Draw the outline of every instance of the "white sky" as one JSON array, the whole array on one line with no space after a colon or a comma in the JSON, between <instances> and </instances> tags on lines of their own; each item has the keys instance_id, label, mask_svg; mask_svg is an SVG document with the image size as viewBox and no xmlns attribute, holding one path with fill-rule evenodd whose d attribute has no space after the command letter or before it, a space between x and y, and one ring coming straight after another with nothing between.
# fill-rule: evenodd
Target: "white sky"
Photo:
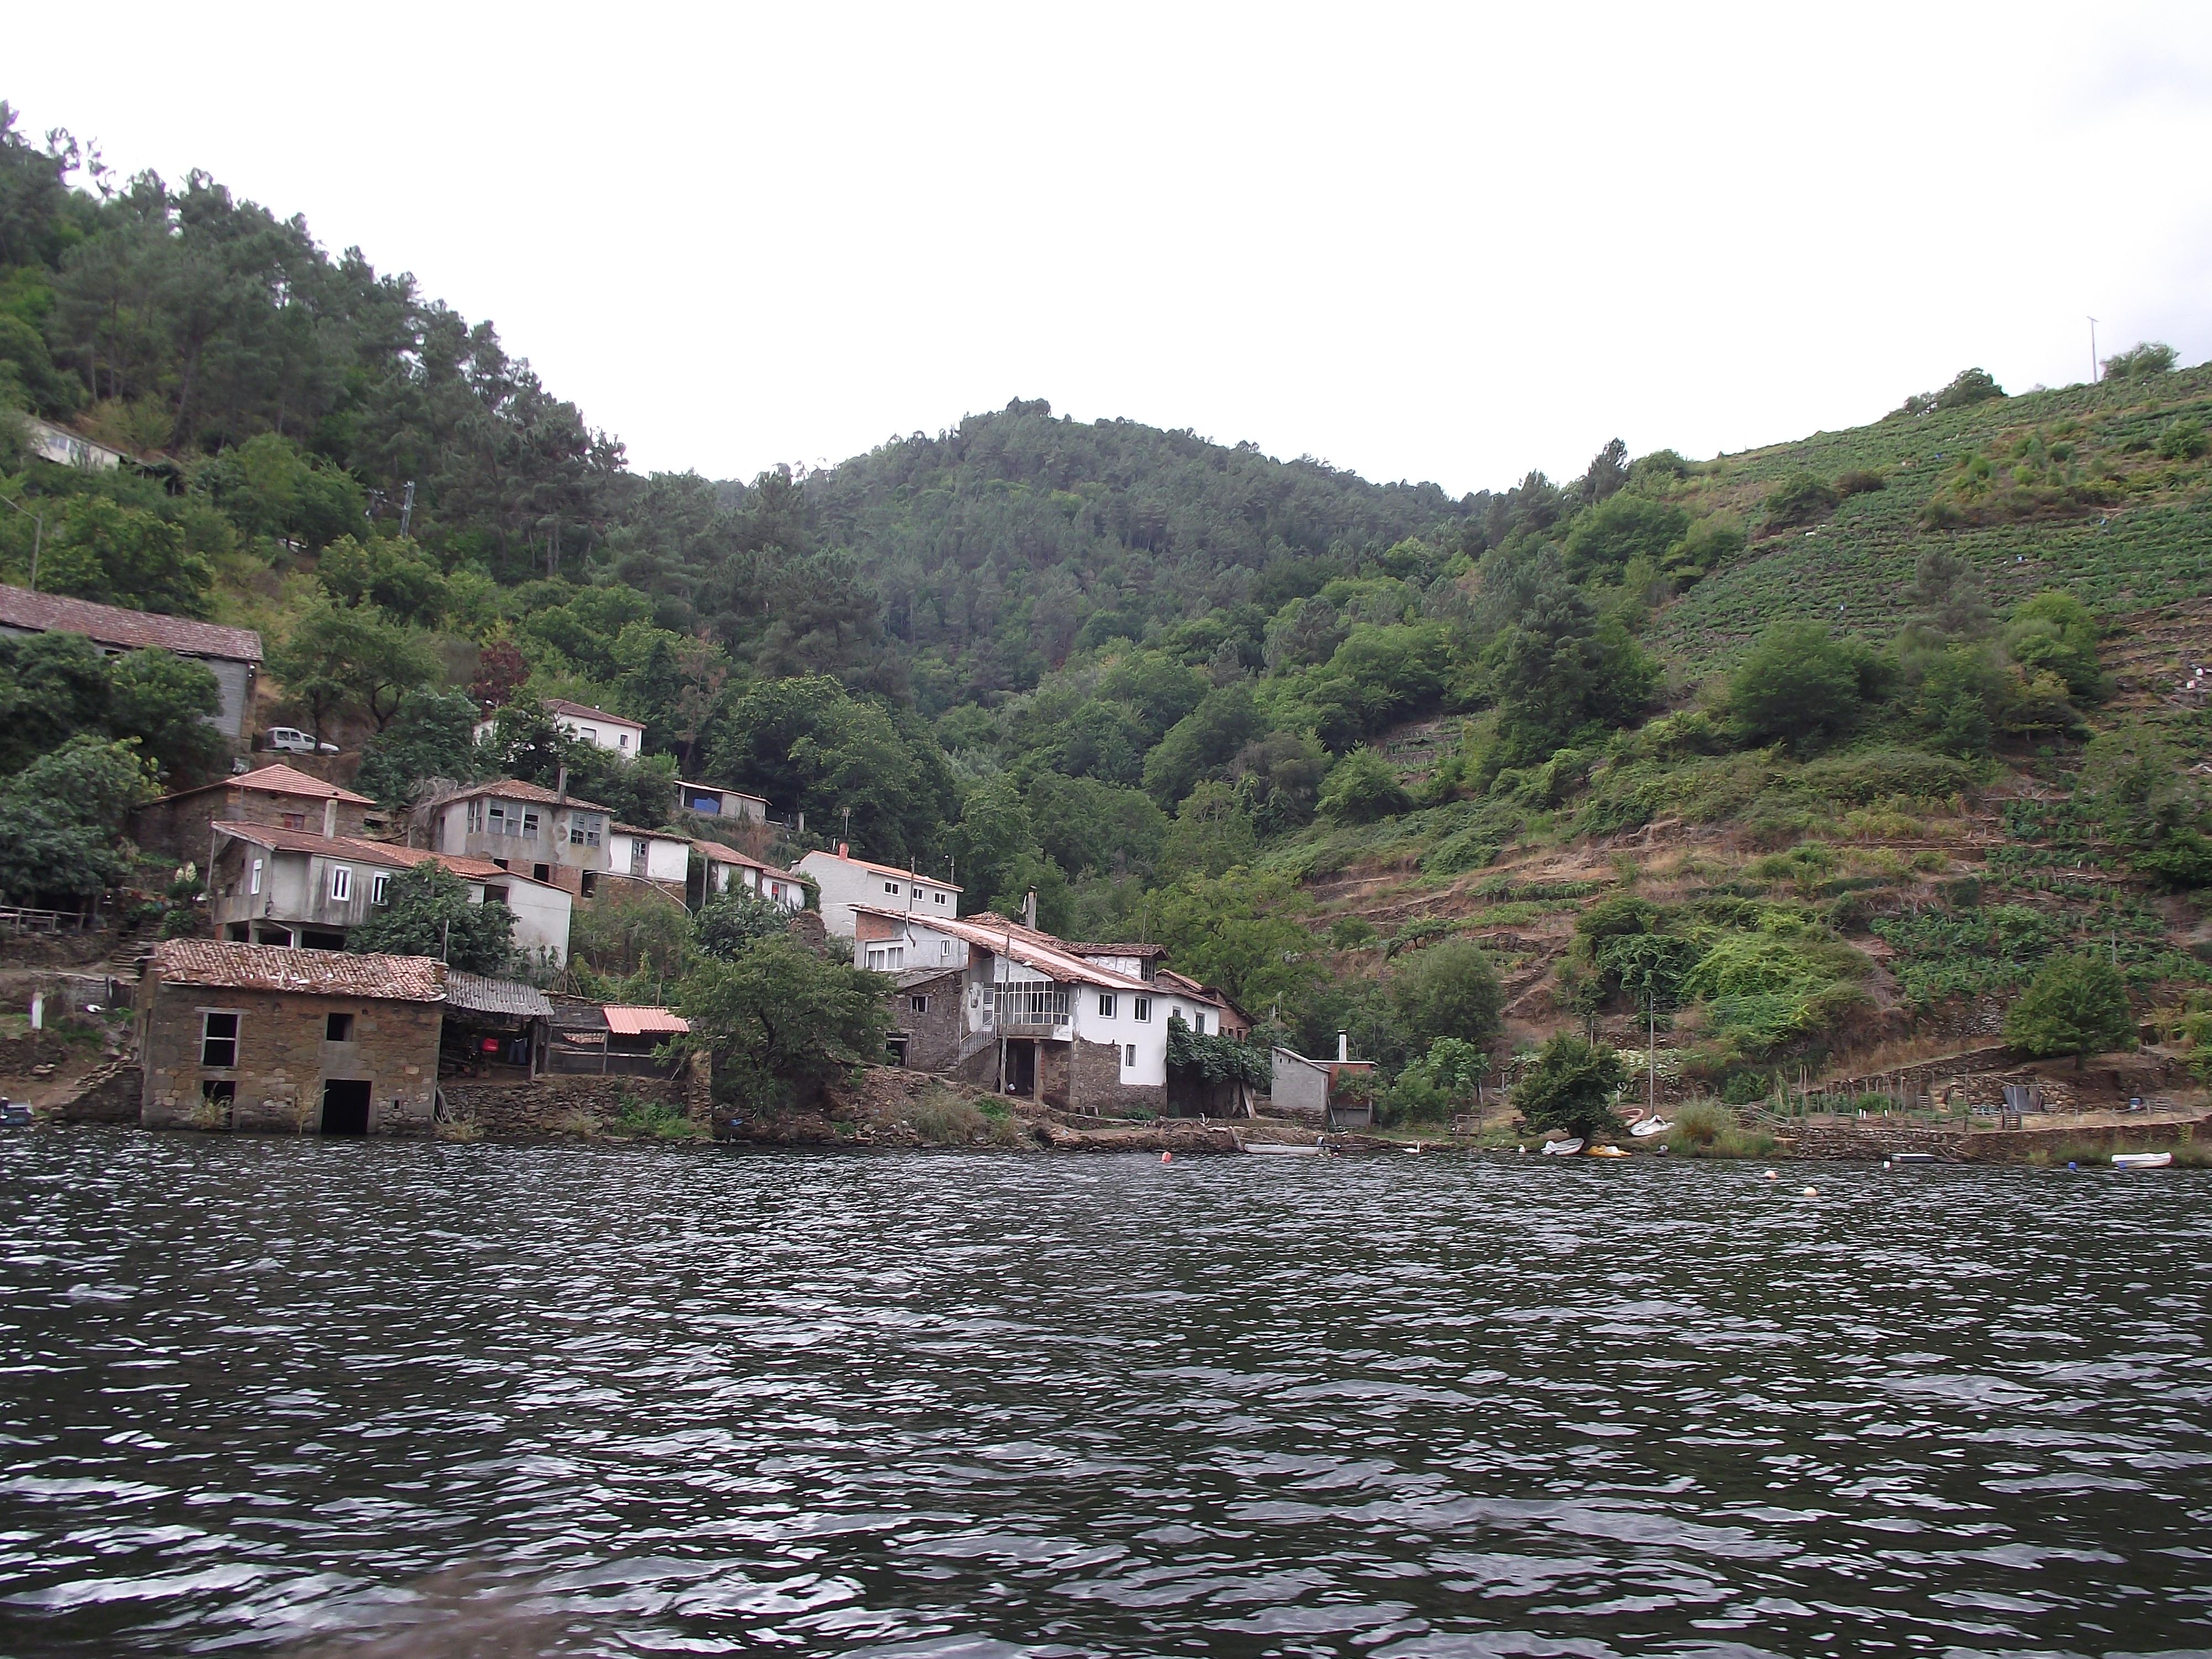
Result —
<instances>
[{"instance_id":1,"label":"white sky","mask_svg":"<svg viewBox=\"0 0 2212 1659\"><path fill-rule=\"evenodd\" d=\"M1571 476L1610 437L1699 456L1864 422L1975 363L2014 390L2087 377L2090 313L2104 353L2149 337L2212 357L2212 5L1572 5L468 6L132 8L27 7L10 18L0 88L33 132L66 125L124 170L200 168L481 319L647 468L745 477L779 460L821 464L1024 396L1082 417L1120 415L1458 491L1509 484L1531 465Z\"/></svg>"}]
</instances>

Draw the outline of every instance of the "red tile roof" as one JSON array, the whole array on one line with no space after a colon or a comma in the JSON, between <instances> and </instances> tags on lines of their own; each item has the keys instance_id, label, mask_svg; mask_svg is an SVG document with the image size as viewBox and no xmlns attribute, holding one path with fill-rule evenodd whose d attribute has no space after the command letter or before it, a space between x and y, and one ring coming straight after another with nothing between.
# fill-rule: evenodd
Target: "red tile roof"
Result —
<instances>
[{"instance_id":1,"label":"red tile roof","mask_svg":"<svg viewBox=\"0 0 2212 1659\"><path fill-rule=\"evenodd\" d=\"M444 1000L446 965L430 957L358 954L208 940L172 939L155 945L150 970L164 982L222 989L265 991L426 1003Z\"/></svg>"},{"instance_id":2,"label":"red tile roof","mask_svg":"<svg viewBox=\"0 0 2212 1659\"><path fill-rule=\"evenodd\" d=\"M425 862L434 862L458 876L474 880L516 880L560 890L556 884L538 882L536 878L502 866L489 860L437 852L387 843L372 842L359 838L342 837L337 839L348 847L370 848L410 868Z\"/></svg>"},{"instance_id":3,"label":"red tile roof","mask_svg":"<svg viewBox=\"0 0 2212 1659\"><path fill-rule=\"evenodd\" d=\"M210 825L211 830L276 851L330 854L400 869L413 861L398 855L406 849L351 837L328 837L319 833L231 820L216 820Z\"/></svg>"},{"instance_id":4,"label":"red tile roof","mask_svg":"<svg viewBox=\"0 0 2212 1659\"><path fill-rule=\"evenodd\" d=\"M550 713L583 719L594 719L632 727L641 732L644 728L644 722L563 699L545 699L543 705Z\"/></svg>"},{"instance_id":5,"label":"red tile roof","mask_svg":"<svg viewBox=\"0 0 2212 1659\"><path fill-rule=\"evenodd\" d=\"M262 793L326 800L332 799L349 804L372 807L377 804L369 798L326 782L288 764L279 763L160 799L169 801L210 791L237 788Z\"/></svg>"},{"instance_id":6,"label":"red tile roof","mask_svg":"<svg viewBox=\"0 0 2212 1659\"><path fill-rule=\"evenodd\" d=\"M809 860L818 858L849 864L878 875L899 878L912 883L921 883L954 892L964 890L956 884L904 869L832 852L817 850L808 854L799 861L802 866Z\"/></svg>"},{"instance_id":7,"label":"red tile roof","mask_svg":"<svg viewBox=\"0 0 2212 1659\"><path fill-rule=\"evenodd\" d=\"M741 866L762 871L778 877L798 879L791 872L784 870L720 843L694 838L690 844L713 862Z\"/></svg>"},{"instance_id":8,"label":"red tile roof","mask_svg":"<svg viewBox=\"0 0 2212 1659\"><path fill-rule=\"evenodd\" d=\"M118 607L0 584L0 625L37 631L80 633L101 643L131 649L153 647L184 654L216 657L257 663L262 660L261 640L256 631Z\"/></svg>"},{"instance_id":9,"label":"red tile roof","mask_svg":"<svg viewBox=\"0 0 2212 1659\"><path fill-rule=\"evenodd\" d=\"M688 1021L664 1008L604 1004L601 1009L611 1033L622 1036L687 1034L690 1030Z\"/></svg>"}]
</instances>

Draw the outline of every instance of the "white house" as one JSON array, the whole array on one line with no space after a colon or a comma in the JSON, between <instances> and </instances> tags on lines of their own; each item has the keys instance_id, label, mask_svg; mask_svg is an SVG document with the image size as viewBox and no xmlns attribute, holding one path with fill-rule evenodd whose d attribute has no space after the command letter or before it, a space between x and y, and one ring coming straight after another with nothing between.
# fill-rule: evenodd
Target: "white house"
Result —
<instances>
[{"instance_id":1,"label":"white house","mask_svg":"<svg viewBox=\"0 0 2212 1659\"><path fill-rule=\"evenodd\" d=\"M799 878L792 872L768 864L721 843L695 838L690 845L704 863L702 901L736 887L751 890L794 912L805 906L805 888Z\"/></svg>"},{"instance_id":2,"label":"white house","mask_svg":"<svg viewBox=\"0 0 2212 1659\"><path fill-rule=\"evenodd\" d=\"M798 860L795 870L814 880L820 893L820 908L826 931L833 936L850 938L855 935L854 907L864 904L885 910L911 910L919 917L949 919L957 916L959 886L896 866L851 857L847 844L840 843L836 852L811 851Z\"/></svg>"},{"instance_id":3,"label":"white house","mask_svg":"<svg viewBox=\"0 0 2212 1659\"><path fill-rule=\"evenodd\" d=\"M613 826L609 849L608 873L653 883L681 894L688 880L690 846L690 838L677 833L618 823Z\"/></svg>"},{"instance_id":4,"label":"white house","mask_svg":"<svg viewBox=\"0 0 2212 1659\"><path fill-rule=\"evenodd\" d=\"M52 463L91 470L116 470L126 458L124 452L36 417L25 419L33 453Z\"/></svg>"},{"instance_id":5,"label":"white house","mask_svg":"<svg viewBox=\"0 0 2212 1659\"><path fill-rule=\"evenodd\" d=\"M759 823L766 820L769 803L765 798L716 786L684 781L678 784L680 805L684 810L706 816Z\"/></svg>"},{"instance_id":6,"label":"white house","mask_svg":"<svg viewBox=\"0 0 2212 1659\"><path fill-rule=\"evenodd\" d=\"M374 918L384 904L392 877L423 862L436 862L467 884L471 903L504 903L514 917L512 941L532 959L558 966L566 961L573 902L566 890L507 871L487 860L440 854L362 839L238 821L217 821L210 825L207 889L217 936L234 942L339 950L351 928Z\"/></svg>"},{"instance_id":7,"label":"white house","mask_svg":"<svg viewBox=\"0 0 2212 1659\"><path fill-rule=\"evenodd\" d=\"M1182 976L1140 971L1158 957L1143 947L1109 946L1114 956L1094 959L1030 926L986 913L963 919L854 904L856 965L894 975L958 970L961 975L961 1023L956 1073L972 1083L1075 1111L1119 1111L1136 1103L1157 1107L1166 1100L1168 1029L1178 1017L1196 1034L1217 1035L1243 1024L1226 1000ZM1139 967L1135 974L1106 963L1111 959Z\"/></svg>"},{"instance_id":8,"label":"white house","mask_svg":"<svg viewBox=\"0 0 2212 1659\"><path fill-rule=\"evenodd\" d=\"M556 726L571 737L617 754L625 758L635 758L641 750L645 726L641 722L564 699L544 699L544 705ZM474 738L481 744L495 731L495 719L480 720L474 727Z\"/></svg>"}]
</instances>

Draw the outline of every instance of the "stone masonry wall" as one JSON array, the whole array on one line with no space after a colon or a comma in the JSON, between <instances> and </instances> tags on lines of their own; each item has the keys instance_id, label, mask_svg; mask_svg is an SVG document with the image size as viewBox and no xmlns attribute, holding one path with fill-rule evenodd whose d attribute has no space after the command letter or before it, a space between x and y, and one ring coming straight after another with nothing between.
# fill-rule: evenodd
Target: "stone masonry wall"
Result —
<instances>
[{"instance_id":1,"label":"stone masonry wall","mask_svg":"<svg viewBox=\"0 0 2212 1659\"><path fill-rule=\"evenodd\" d=\"M442 1087L447 1121L474 1124L486 1134L497 1138L574 1133L600 1128L621 1115L627 1103L647 1101L685 1108L690 1115L699 1116L688 1079L593 1076L542 1077L525 1084L449 1083Z\"/></svg>"},{"instance_id":2,"label":"stone masonry wall","mask_svg":"<svg viewBox=\"0 0 2212 1659\"><path fill-rule=\"evenodd\" d=\"M148 981L152 999L143 1020L141 1060L144 1073L140 1122L149 1127L198 1127L311 1133L320 1130L324 1083L336 1079L370 1082L370 1134L428 1133L431 1129L442 1005L211 988ZM240 1013L238 1064L221 1071L201 1066L202 1012L211 1010ZM206 1106L201 1084L210 1079L232 1081L236 1093L227 1124ZM326 1017L334 1012L354 1014L354 1040L342 1044L325 1042Z\"/></svg>"}]
</instances>

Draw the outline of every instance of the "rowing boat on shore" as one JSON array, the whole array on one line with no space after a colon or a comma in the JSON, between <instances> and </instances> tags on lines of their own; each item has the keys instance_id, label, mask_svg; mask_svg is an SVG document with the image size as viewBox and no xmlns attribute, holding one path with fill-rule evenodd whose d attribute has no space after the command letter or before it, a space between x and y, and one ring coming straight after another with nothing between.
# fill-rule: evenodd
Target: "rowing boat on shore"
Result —
<instances>
[{"instance_id":1,"label":"rowing boat on shore","mask_svg":"<svg viewBox=\"0 0 2212 1659\"><path fill-rule=\"evenodd\" d=\"M2147 1169L2167 1167L2172 1164L2173 1158L2170 1152L2135 1153L2114 1153L2111 1160L2115 1167L2124 1169Z\"/></svg>"}]
</instances>

